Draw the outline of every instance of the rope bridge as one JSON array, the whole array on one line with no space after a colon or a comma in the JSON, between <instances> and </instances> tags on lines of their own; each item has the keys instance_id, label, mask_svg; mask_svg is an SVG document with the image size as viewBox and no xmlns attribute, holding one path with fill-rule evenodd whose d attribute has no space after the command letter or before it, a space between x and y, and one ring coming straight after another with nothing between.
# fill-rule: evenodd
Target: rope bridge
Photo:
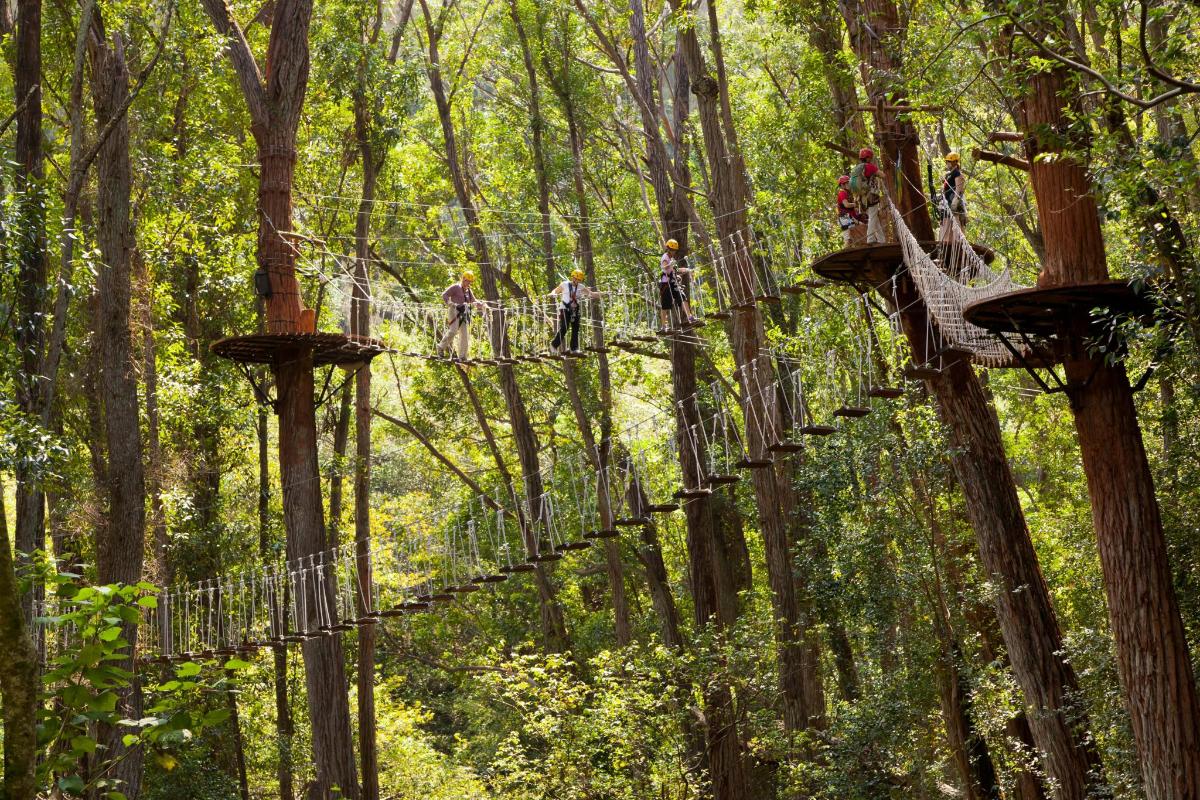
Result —
<instances>
[{"instance_id":1,"label":"rope bridge","mask_svg":"<svg viewBox=\"0 0 1200 800\"><path fill-rule=\"evenodd\" d=\"M975 362L983 366L998 367L1009 365L1013 355L992 333L965 320L962 311L967 305L1025 288L1015 283L1008 266L1001 270L993 270L968 241L953 214L946 214L942 222L938 248L931 255L910 231L898 209L889 201L888 206L902 251L905 264L936 326L943 343L951 347L969 352Z\"/></svg>"}]
</instances>

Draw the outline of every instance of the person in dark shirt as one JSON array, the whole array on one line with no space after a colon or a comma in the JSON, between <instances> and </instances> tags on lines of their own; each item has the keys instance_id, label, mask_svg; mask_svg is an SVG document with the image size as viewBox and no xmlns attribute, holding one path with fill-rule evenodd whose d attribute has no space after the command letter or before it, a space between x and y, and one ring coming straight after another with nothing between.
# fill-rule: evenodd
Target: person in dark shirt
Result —
<instances>
[{"instance_id":1,"label":"person in dark shirt","mask_svg":"<svg viewBox=\"0 0 1200 800\"><path fill-rule=\"evenodd\" d=\"M942 187L942 203L943 217L951 213L961 228L965 228L967 224L967 218L965 202L965 178L960 167L960 156L956 151L946 154L945 160L947 172L944 177Z\"/></svg>"},{"instance_id":2,"label":"person in dark shirt","mask_svg":"<svg viewBox=\"0 0 1200 800\"><path fill-rule=\"evenodd\" d=\"M679 247L678 241L672 238L665 243L664 252L660 260L660 274L658 280L660 299L660 335L670 330L670 313L675 308L681 308L688 324L693 324L698 322L691 309L683 283L683 277L691 274L693 270L682 265L676 258Z\"/></svg>"}]
</instances>

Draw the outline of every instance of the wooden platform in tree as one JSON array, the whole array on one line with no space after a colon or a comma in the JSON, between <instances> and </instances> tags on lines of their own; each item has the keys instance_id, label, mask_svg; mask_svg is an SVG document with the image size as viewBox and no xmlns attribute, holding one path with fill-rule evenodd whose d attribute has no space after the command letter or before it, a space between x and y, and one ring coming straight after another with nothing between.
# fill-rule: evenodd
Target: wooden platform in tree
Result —
<instances>
[{"instance_id":1,"label":"wooden platform in tree","mask_svg":"<svg viewBox=\"0 0 1200 800\"><path fill-rule=\"evenodd\" d=\"M224 338L211 345L211 351L217 356L245 364L277 364L281 353L289 353L304 348L311 348L314 366L335 365L343 366L367 361L388 350L381 340L338 333L313 333L254 334Z\"/></svg>"},{"instance_id":2,"label":"wooden platform in tree","mask_svg":"<svg viewBox=\"0 0 1200 800\"><path fill-rule=\"evenodd\" d=\"M878 286L887 282L904 264L903 252L900 243L886 243L847 248L833 252L815 261L812 267L814 273L827 280L863 286ZM994 251L982 245L972 245L976 252L989 264L994 258ZM936 242L923 242L922 246L932 254L940 245Z\"/></svg>"},{"instance_id":3,"label":"wooden platform in tree","mask_svg":"<svg viewBox=\"0 0 1200 800\"><path fill-rule=\"evenodd\" d=\"M1058 287L1023 289L967 305L963 310L963 316L969 322L994 333L1014 333L1047 338L1063 333L1082 317L1088 317L1097 308L1107 309L1110 315L1130 315L1145 318L1152 312L1152 305L1146 298L1139 296L1126 281L1107 281L1102 283L1084 284Z\"/></svg>"}]
</instances>

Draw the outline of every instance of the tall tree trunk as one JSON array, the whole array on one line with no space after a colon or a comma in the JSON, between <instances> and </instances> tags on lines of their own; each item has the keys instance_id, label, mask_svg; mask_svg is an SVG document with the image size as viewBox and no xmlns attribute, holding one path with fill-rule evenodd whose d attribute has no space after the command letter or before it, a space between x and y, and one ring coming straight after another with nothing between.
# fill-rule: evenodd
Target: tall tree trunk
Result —
<instances>
[{"instance_id":1,"label":"tall tree trunk","mask_svg":"<svg viewBox=\"0 0 1200 800\"><path fill-rule=\"evenodd\" d=\"M329 469L329 540L336 545L341 542L341 523L343 514L344 480L349 434L349 426L353 393L353 388L348 382L340 393L336 419L334 425L334 435L332 452Z\"/></svg>"},{"instance_id":2,"label":"tall tree trunk","mask_svg":"<svg viewBox=\"0 0 1200 800\"><path fill-rule=\"evenodd\" d=\"M553 287L557 282L553 241L550 224L549 207L550 192L544 147L544 119L541 109L541 96L536 65L522 19L518 0L509 0L509 10L521 49L530 91L531 154L538 193L542 253L547 286ZM610 468L612 450L611 433L611 387L607 356L600 352L601 405L601 438L598 446L579 395L573 363L563 362L564 378L589 459L599 476L606 476ZM613 607L615 640L620 648L632 642L632 630L619 541L604 539L603 544L606 575ZM601 528L614 528L614 501L608 494L609 480L598 480L597 493ZM603 346L598 302L589 303L594 335ZM573 152L580 134L573 109L567 109L568 125ZM582 213L587 214L586 202L576 185L576 195ZM596 287L594 265L590 275L584 272L590 286ZM587 261L592 259L589 230L586 243ZM559 92L561 100L568 90L563 86ZM544 20L538 19L539 30L544 27Z\"/></svg>"},{"instance_id":3,"label":"tall tree trunk","mask_svg":"<svg viewBox=\"0 0 1200 800\"><path fill-rule=\"evenodd\" d=\"M292 769L292 741L294 730L288 697L287 668L287 645L276 645L271 648L273 664L273 680L275 707L276 771L280 800L294 800ZM259 484L258 505L259 553L265 564L274 560L270 539L269 520L270 479L269 470L269 422L266 407L259 404L257 416L258 472ZM273 620L279 618L276 604L282 602L286 608L287 597L280 599L272 592L270 613ZM264 322L261 301L258 315L260 331Z\"/></svg>"},{"instance_id":4,"label":"tall tree trunk","mask_svg":"<svg viewBox=\"0 0 1200 800\"><path fill-rule=\"evenodd\" d=\"M940 414L951 434L951 461L966 502L966 511L976 535L982 568L995 584L996 612L1016 680L1025 695L1032 732L1059 800L1085 799L1090 791L1105 792L1099 757L1088 739L1085 713L1072 705L1080 689L1073 669L1063 656L1062 636L1021 508L1015 485L1004 453L998 420L973 369L963 360L951 358L940 375L928 382L938 402ZM902 325L914 352L925 352L928 323L924 306L910 280L900 280L896 299L902 311Z\"/></svg>"},{"instance_id":5,"label":"tall tree trunk","mask_svg":"<svg viewBox=\"0 0 1200 800\"><path fill-rule=\"evenodd\" d=\"M227 708L230 714L228 723L232 729L234 757L240 796L241 800L250 800L250 793L241 717L237 699L238 693L233 687L226 689L225 694ZM229 670L226 674L226 679L232 682L236 679L236 674Z\"/></svg>"},{"instance_id":6,"label":"tall tree trunk","mask_svg":"<svg viewBox=\"0 0 1200 800\"><path fill-rule=\"evenodd\" d=\"M803 522L786 464L750 472L765 549L766 563L775 619L782 715L785 727L792 731L824 726L825 706L818 653L797 589L791 542L798 538ZM749 196L745 168L730 128L731 115L722 113L722 66L717 58L718 78L709 76L695 26L681 30L682 48L697 105L712 184L709 194L726 258L720 264L733 297L753 298L758 292L750 276L731 265L745 257L735 250L752 240L746 217ZM752 367L757 370L755 385L772 386L775 380L773 365L757 357L767 347L762 319L756 306L735 308L727 330L737 367L747 376ZM771 430L779 430L778 407L762 392L755 389L744 392L745 442L755 457L766 452ZM715 9L710 13L710 31L716 36ZM673 0L672 7L679 11L680 2Z\"/></svg>"},{"instance_id":7,"label":"tall tree trunk","mask_svg":"<svg viewBox=\"0 0 1200 800\"><path fill-rule=\"evenodd\" d=\"M354 99L355 126L362 173L362 195L357 212L355 231L356 256L351 314L351 332L365 338L371 334L369 296L370 226L382 156L377 158L372 143L372 121L368 102L366 80L366 46L373 42L365 42ZM373 588L370 525L371 415L371 366L367 363L360 366L355 375L355 467L354 474L356 567L359 590L355 595L360 617L374 608L374 598L369 595ZM379 771L376 736L375 693L376 627L369 624L359 627L357 642L358 671L357 676L358 724L363 792L363 800L379 800Z\"/></svg>"},{"instance_id":8,"label":"tall tree trunk","mask_svg":"<svg viewBox=\"0 0 1200 800\"><path fill-rule=\"evenodd\" d=\"M41 417L39 378L44 341L44 313L47 292L42 113L41 80L41 0L18 0L15 32L14 101L18 110L14 153L18 207L16 342L20 362L13 382L18 408L32 420ZM43 595L40 586L22 593L16 578L3 500L0 500L0 619L0 649L9 655L7 668L0 672L0 697L5 734L3 784L11 800L31 800L35 795L36 710L38 693L38 634L31 635L26 626L32 623L34 608ZM15 547L18 563L26 563L26 555L45 546L45 500L40 477L33 472L34 459L16 459L16 514Z\"/></svg>"},{"instance_id":9,"label":"tall tree trunk","mask_svg":"<svg viewBox=\"0 0 1200 800\"><path fill-rule=\"evenodd\" d=\"M99 394L103 403L108 464L106 485L107 515L102 537L96 544L97 578L102 583L135 583L141 579L145 536L145 493L137 382L131 338L132 253L136 245L130 207L132 185L127 118L121 114L98 154L97 175L96 232L102 262L97 277L98 310L97 327L101 367ZM98 11L88 48L92 69L93 104L97 125L103 127L118 115L130 89L122 34L116 34L108 41ZM126 731L116 726L101 725L98 739L110 760L122 756L109 773L128 795L136 797L141 786L141 749L127 753L121 740ZM135 686L120 692L118 703L123 717L141 718L141 690ZM137 635L137 625L124 625L129 651L117 665L132 671Z\"/></svg>"},{"instance_id":10,"label":"tall tree trunk","mask_svg":"<svg viewBox=\"0 0 1200 800\"><path fill-rule=\"evenodd\" d=\"M652 522L648 522L639 527L642 546L638 550L638 557L645 569L652 602L660 621L661 635L665 645L675 648L683 645L679 625L679 615L669 583L669 578L658 539L656 525ZM637 476L635 465L629 464L629 471L632 477L626 488L626 504L636 516L652 518L646 510L651 503L642 486L643 476Z\"/></svg>"},{"instance_id":11,"label":"tall tree trunk","mask_svg":"<svg viewBox=\"0 0 1200 800\"><path fill-rule=\"evenodd\" d=\"M41 63L41 0L18 0L15 34L15 70L13 78L17 111L14 157L17 166L14 187L18 197L17 256L17 310L16 341L20 362L14 385L18 407L31 418L43 417L44 393L39 385L44 347L47 285L46 252L46 225L42 118ZM15 545L18 563L27 563L28 554L45 547L45 498L40 476L34 474L36 459L18 459L16 466L16 516ZM22 597L22 609L28 621L32 621L34 605L42 598L42 589L36 585Z\"/></svg>"},{"instance_id":12,"label":"tall tree trunk","mask_svg":"<svg viewBox=\"0 0 1200 800\"><path fill-rule=\"evenodd\" d=\"M37 738L36 717L38 693L37 652L26 628L25 616L20 607L20 594L13 561L4 497L4 487L0 482L0 651L5 653L5 668L0 671L0 716L4 730L2 787L6 800L33 800L37 796L36 767Z\"/></svg>"},{"instance_id":13,"label":"tall tree trunk","mask_svg":"<svg viewBox=\"0 0 1200 800\"><path fill-rule=\"evenodd\" d=\"M261 168L258 195L259 222L256 255L260 269L267 273L271 290L266 304L268 333L293 333L299 330L301 303L292 247L281 234L292 230L291 194L296 153L296 136L309 75L308 35L312 9L311 0L280 0L274 4L267 55L268 70L262 75L241 29L222 0L201 0L204 9L227 40L229 56L247 104ZM313 359L310 345L278 351L274 368L278 396L280 473L289 559L307 558L328 548L321 495L315 418ZM312 728L312 749L317 777L307 792L312 799L329 797L336 785L346 799L360 797L350 720L343 653L337 637L320 637L303 642L306 684ZM321 624L316 615L318 603L311 603L309 619L300 623L313 631Z\"/></svg>"},{"instance_id":14,"label":"tall tree trunk","mask_svg":"<svg viewBox=\"0 0 1200 800\"><path fill-rule=\"evenodd\" d=\"M951 460L966 501L966 510L977 538L982 567L996 584L997 615L1015 676L1029 706L1032 731L1059 800L1081 800L1091 791L1106 792L1099 757L1087 736L1086 715L1068 705L1079 690L1074 670L1063 658L1062 636L1038 562L1004 451L998 420L975 373L966 359L951 354L940 375L928 382L954 445ZM901 101L889 84L902 75L899 14L891 0L844 0L841 6L853 46L859 57L871 103ZM899 162L903 181L894 202L917 239L932 240L933 231L920 182L917 134L912 124L885 110L875 121L883 157L879 161L891 187L896 185L895 165ZM903 328L914 353L927 353L929 322L924 305L910 278L901 276L894 301L900 309Z\"/></svg>"},{"instance_id":15,"label":"tall tree trunk","mask_svg":"<svg viewBox=\"0 0 1200 800\"><path fill-rule=\"evenodd\" d=\"M908 480L916 505L923 510L923 521L929 529L934 554L938 559L938 597L965 598L964 618L980 637L980 656L985 664L999 663L1001 669L1011 668L1007 655L999 644L998 624L994 608L972 599L963 577L960 563L969 558L969 549L965 544L948 540L936 512L937 501L923 475L914 471L909 473ZM943 653L955 675L961 677L962 654L958 639L954 634L948 610L944 611L946 601L942 598L936 606L941 622L935 628L951 652ZM1039 775L1035 770L1020 768L1016 777L1015 797L1019 800L1042 800L1046 794ZM1033 752L1035 748L1025 711L1019 711L1006 721L1006 732L1017 747ZM976 727L964 683L962 696L967 700L960 713L964 730L974 732ZM989 756L987 765L975 764L984 768L977 779L981 787L987 785L987 774L995 774ZM891 425L904 447L904 432L894 417ZM986 744L981 738L983 753L987 753ZM963 737L964 743L970 741L969 737ZM956 724L948 719L948 726ZM964 746L964 754L971 748Z\"/></svg>"},{"instance_id":16,"label":"tall tree trunk","mask_svg":"<svg viewBox=\"0 0 1200 800\"><path fill-rule=\"evenodd\" d=\"M278 391L280 476L283 489L284 522L288 532L287 556L292 563L328 549L319 490L312 489L320 480L315 434L316 426L313 399L313 368L311 348L282 351L280 361L275 368ZM347 684L340 638L334 637L315 637L302 643L305 667L305 681L313 726L312 745L317 776L308 793L311 800L329 798L335 785L347 797L358 797L358 784L346 690ZM322 623L317 614L318 602L308 603L308 618L299 622L307 630L316 630ZM327 601L332 608L334 600L330 586Z\"/></svg>"},{"instance_id":17,"label":"tall tree trunk","mask_svg":"<svg viewBox=\"0 0 1200 800\"><path fill-rule=\"evenodd\" d=\"M425 23L429 61L428 75L441 125L448 167L458 202L467 224L476 262L481 268L481 282L487 301L499 301L498 271L490 256L477 211L468 186L456 140L448 95L442 78L439 45L443 16L435 20L426 0L420 0ZM540 469L537 440L512 365L497 366L500 389L504 398L523 475L526 495L531 501L543 497L544 486ZM569 642L562 611L545 565L538 564L533 575L538 588L543 629L548 651L566 651ZM523 529L526 549L531 553L535 552L542 509L539 502L532 510L533 518ZM506 355L509 349L506 329L499 325L491 325L490 331L493 353Z\"/></svg>"},{"instance_id":18,"label":"tall tree trunk","mask_svg":"<svg viewBox=\"0 0 1200 800\"><path fill-rule=\"evenodd\" d=\"M1062 335L1071 341L1064 365L1090 499L1118 664L1148 799L1162 800L1200 797L1200 708L1184 629L1174 589L1158 505L1125 367L1087 348L1088 320L1076 318ZM1088 147L1087 134L1071 121L1080 109L1064 69L1038 70L1025 83L1027 90L1021 106L1030 171L1047 252L1037 284L1042 288L1091 284L1108 280L1106 255L1093 188L1086 166L1078 160ZM1054 17L1045 24L1051 34L1062 21Z\"/></svg>"},{"instance_id":19,"label":"tall tree trunk","mask_svg":"<svg viewBox=\"0 0 1200 800\"><path fill-rule=\"evenodd\" d=\"M654 91L642 0L631 0L630 32L632 36L649 175L654 192L664 236L680 241L680 253L686 253L690 201L687 181L671 182L671 171L680 179L688 176L688 151L682 124L689 112L690 73L680 54L681 41L677 36L675 54L674 127L677 133L674 165L670 163L657 126L666 101L656 102ZM720 503L711 495L684 501L687 545L695 621L698 628L714 625L722 629L735 623L737 610L729 565L722 566ZM729 684L717 675L702 688L706 757L713 800L742 800L751 794L735 703ZM684 484L696 486L704 472L703 441L689 447L689 431L702 424L698 402L686 402L697 394L696 346L682 338L672 341L670 351L673 396L679 409L675 439Z\"/></svg>"},{"instance_id":20,"label":"tall tree trunk","mask_svg":"<svg viewBox=\"0 0 1200 800\"><path fill-rule=\"evenodd\" d=\"M155 579L159 586L168 587L172 581L172 572L168 554L168 536L163 498L163 461L160 434L160 420L158 396L157 350L154 339L153 277L139 250L135 255L143 266L146 281L142 347L147 435L147 471L146 480L150 498L151 527L153 532L154 565Z\"/></svg>"},{"instance_id":21,"label":"tall tree trunk","mask_svg":"<svg viewBox=\"0 0 1200 800\"><path fill-rule=\"evenodd\" d=\"M833 119L838 127L831 141L852 152L868 140L863 116L856 110L859 103L854 78L842 59L843 45L841 24L837 13L830 3L819 1L811 11L813 18L808 20L807 31L809 43L822 57L822 70L829 88L833 106Z\"/></svg>"},{"instance_id":22,"label":"tall tree trunk","mask_svg":"<svg viewBox=\"0 0 1200 800\"><path fill-rule=\"evenodd\" d=\"M529 88L529 115L532 165L537 185L541 243L543 252L546 286L557 284L550 214L550 194L544 146L545 119L541 109L541 94L536 66L522 19L518 0L508 0L508 7L521 50ZM539 28L545 24L540 18L537 22Z\"/></svg>"}]
</instances>

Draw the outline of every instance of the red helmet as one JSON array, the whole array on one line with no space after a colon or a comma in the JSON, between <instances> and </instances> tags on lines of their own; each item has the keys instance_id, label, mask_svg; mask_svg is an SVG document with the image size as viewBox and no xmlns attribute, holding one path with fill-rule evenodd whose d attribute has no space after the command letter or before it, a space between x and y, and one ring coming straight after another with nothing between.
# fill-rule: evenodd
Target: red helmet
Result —
<instances>
[{"instance_id":1,"label":"red helmet","mask_svg":"<svg viewBox=\"0 0 1200 800\"><path fill-rule=\"evenodd\" d=\"M838 180L838 186L844 185L849 183L850 179L849 175L841 175Z\"/></svg>"},{"instance_id":2,"label":"red helmet","mask_svg":"<svg viewBox=\"0 0 1200 800\"><path fill-rule=\"evenodd\" d=\"M863 147L859 152L859 159L869 159L873 158L873 151L869 148Z\"/></svg>"},{"instance_id":3,"label":"red helmet","mask_svg":"<svg viewBox=\"0 0 1200 800\"><path fill-rule=\"evenodd\" d=\"M866 178L870 178L878 172L878 167L873 163L869 163L864 167L863 174Z\"/></svg>"}]
</instances>

